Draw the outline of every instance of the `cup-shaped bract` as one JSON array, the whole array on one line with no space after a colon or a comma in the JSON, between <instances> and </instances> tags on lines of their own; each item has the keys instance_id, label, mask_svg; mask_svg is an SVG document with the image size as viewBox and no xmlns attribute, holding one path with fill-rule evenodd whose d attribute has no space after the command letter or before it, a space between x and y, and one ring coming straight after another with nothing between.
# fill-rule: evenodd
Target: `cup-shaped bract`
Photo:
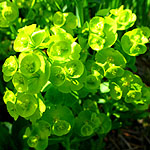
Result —
<instances>
[{"instance_id":1,"label":"cup-shaped bract","mask_svg":"<svg viewBox=\"0 0 150 150\"><path fill-rule=\"evenodd\" d=\"M5 82L9 82L12 78L12 76L7 76L3 74L3 79Z\"/></svg>"},{"instance_id":2,"label":"cup-shaped bract","mask_svg":"<svg viewBox=\"0 0 150 150\"><path fill-rule=\"evenodd\" d=\"M76 16L71 12L67 13L64 13L65 19L66 17L65 28L75 29L76 28L78 23L77 16Z\"/></svg>"},{"instance_id":3,"label":"cup-shaped bract","mask_svg":"<svg viewBox=\"0 0 150 150\"><path fill-rule=\"evenodd\" d=\"M97 101L90 100L92 99L88 99L84 101L83 104L83 110L88 110L94 112L94 114L97 113L99 113L98 106L96 102ZM93 115L93 117L94 117L94 116Z\"/></svg>"},{"instance_id":4,"label":"cup-shaped bract","mask_svg":"<svg viewBox=\"0 0 150 150\"><path fill-rule=\"evenodd\" d=\"M142 95L141 91L135 90L130 90L125 97L125 102L128 103L134 103L134 101L136 101L140 100L140 99Z\"/></svg>"},{"instance_id":5,"label":"cup-shaped bract","mask_svg":"<svg viewBox=\"0 0 150 150\"><path fill-rule=\"evenodd\" d=\"M33 125L32 129L33 127L35 131L36 129L36 131L40 137L40 139L47 139L49 135L50 137L51 133L51 128L50 124L46 121L42 120L37 121L34 125L33 123Z\"/></svg>"},{"instance_id":6,"label":"cup-shaped bract","mask_svg":"<svg viewBox=\"0 0 150 150\"><path fill-rule=\"evenodd\" d=\"M90 33L88 39L88 43L90 47L94 50L98 51L102 49L107 47L111 47L115 42L117 40L117 36L116 29L117 31L117 26L115 21L109 17L101 18L103 17L93 17L90 22L89 26L90 30Z\"/></svg>"},{"instance_id":7,"label":"cup-shaped bract","mask_svg":"<svg viewBox=\"0 0 150 150\"><path fill-rule=\"evenodd\" d=\"M144 35L148 38L150 37L150 28L145 26L142 26L140 29L142 30Z\"/></svg>"},{"instance_id":8,"label":"cup-shaped bract","mask_svg":"<svg viewBox=\"0 0 150 150\"><path fill-rule=\"evenodd\" d=\"M69 123L71 127L72 128L74 124L74 115L73 115L71 110L66 106L58 105L52 105L49 110L48 107L42 117L42 119L48 122L48 124L49 122L51 126L53 126L55 122L60 121L58 120L63 120ZM70 128L68 125L67 126ZM61 122L60 123L61 125Z\"/></svg>"},{"instance_id":9,"label":"cup-shaped bract","mask_svg":"<svg viewBox=\"0 0 150 150\"><path fill-rule=\"evenodd\" d=\"M149 42L148 41L147 37L143 34L143 31L139 28L135 28L137 29L134 29L125 33L122 37L121 40L121 45L124 52L131 56L137 56L141 54L144 54L146 52L147 48L145 45L145 44Z\"/></svg>"},{"instance_id":10,"label":"cup-shaped bract","mask_svg":"<svg viewBox=\"0 0 150 150\"><path fill-rule=\"evenodd\" d=\"M16 56L11 56L7 58L4 63L2 67L2 71L5 76L13 76L17 70L18 68L18 64Z\"/></svg>"},{"instance_id":11,"label":"cup-shaped bract","mask_svg":"<svg viewBox=\"0 0 150 150\"><path fill-rule=\"evenodd\" d=\"M47 52L48 52L49 57L53 59L54 60L61 61L65 61L63 60L68 59L71 53L71 45L68 41L64 41L63 40L55 42L52 46L50 46Z\"/></svg>"},{"instance_id":12,"label":"cup-shaped bract","mask_svg":"<svg viewBox=\"0 0 150 150\"><path fill-rule=\"evenodd\" d=\"M150 91L149 87L145 86L143 86L141 91L141 95L142 94L140 99L136 99L131 101L131 103L135 106L136 110L141 110L139 111L147 110L149 108L150 100L149 96L150 92ZM137 90L136 92L138 92Z\"/></svg>"},{"instance_id":13,"label":"cup-shaped bract","mask_svg":"<svg viewBox=\"0 0 150 150\"><path fill-rule=\"evenodd\" d=\"M37 72L40 68L41 66L41 62L38 56L39 55L37 55L33 53L25 53L23 57L22 58L21 57L19 61L20 69L21 73L26 76L30 76Z\"/></svg>"},{"instance_id":14,"label":"cup-shaped bract","mask_svg":"<svg viewBox=\"0 0 150 150\"><path fill-rule=\"evenodd\" d=\"M43 120L39 120L39 121L33 123L31 127L32 128L27 127L23 136L24 139L27 138L27 144L31 147L35 148L37 150L41 150L45 149L48 145L48 136L50 136L51 132L51 127L49 123Z\"/></svg>"},{"instance_id":15,"label":"cup-shaped bract","mask_svg":"<svg viewBox=\"0 0 150 150\"><path fill-rule=\"evenodd\" d=\"M110 90L110 94L112 98L116 100L120 100L122 96L122 91L119 85L114 82L110 82L109 86Z\"/></svg>"},{"instance_id":16,"label":"cup-shaped bract","mask_svg":"<svg viewBox=\"0 0 150 150\"><path fill-rule=\"evenodd\" d=\"M71 91L78 91L79 90L84 86L82 81L79 80L79 77L78 79L74 78L70 79L69 78L70 83L70 87Z\"/></svg>"},{"instance_id":17,"label":"cup-shaped bract","mask_svg":"<svg viewBox=\"0 0 150 150\"><path fill-rule=\"evenodd\" d=\"M14 50L17 52L23 52L30 51L34 50L32 48L32 44L31 37L30 37L33 32L34 32L36 28L36 24L31 24L33 25L26 26L18 30L19 33L18 34L14 42Z\"/></svg>"},{"instance_id":18,"label":"cup-shaped bract","mask_svg":"<svg viewBox=\"0 0 150 150\"><path fill-rule=\"evenodd\" d=\"M71 52L70 59L74 60L78 60L80 57L81 47L77 42L73 42L71 45Z\"/></svg>"},{"instance_id":19,"label":"cup-shaped bract","mask_svg":"<svg viewBox=\"0 0 150 150\"><path fill-rule=\"evenodd\" d=\"M104 47L105 39L97 34L90 33L89 35L88 42L89 45L92 49L97 51L103 49Z\"/></svg>"},{"instance_id":20,"label":"cup-shaped bract","mask_svg":"<svg viewBox=\"0 0 150 150\"><path fill-rule=\"evenodd\" d=\"M71 91L77 91L84 87L85 77L86 79L87 73L86 69L84 66L84 70L82 74L79 78L69 78L69 77L68 75L69 86L71 87L69 87Z\"/></svg>"},{"instance_id":21,"label":"cup-shaped bract","mask_svg":"<svg viewBox=\"0 0 150 150\"><path fill-rule=\"evenodd\" d=\"M45 140L46 138L46 141L51 134L51 125L46 121L42 120L38 120L38 121L32 123L32 124L31 128L27 127L25 132L23 136L24 140L26 138L28 138L28 143L30 147L36 147L36 146L40 140Z\"/></svg>"},{"instance_id":22,"label":"cup-shaped bract","mask_svg":"<svg viewBox=\"0 0 150 150\"><path fill-rule=\"evenodd\" d=\"M87 76L85 80L85 87L89 90L94 90L95 88L95 90L99 88L101 82L99 78L93 74L91 74Z\"/></svg>"},{"instance_id":23,"label":"cup-shaped bract","mask_svg":"<svg viewBox=\"0 0 150 150\"><path fill-rule=\"evenodd\" d=\"M39 136L30 136L27 141L27 142L29 146L30 147L36 148L35 147L37 146L39 138Z\"/></svg>"},{"instance_id":24,"label":"cup-shaped bract","mask_svg":"<svg viewBox=\"0 0 150 150\"><path fill-rule=\"evenodd\" d=\"M67 62L65 68L66 72L68 76L68 77L73 78L78 78L82 75L84 71L84 67L83 63L79 60L71 60Z\"/></svg>"},{"instance_id":25,"label":"cup-shaped bract","mask_svg":"<svg viewBox=\"0 0 150 150\"><path fill-rule=\"evenodd\" d=\"M112 66L110 67L106 70L106 72L105 77L109 79L112 79L116 77L121 77L124 73L124 69L119 66Z\"/></svg>"},{"instance_id":26,"label":"cup-shaped bract","mask_svg":"<svg viewBox=\"0 0 150 150\"><path fill-rule=\"evenodd\" d=\"M125 30L133 26L136 20L136 15L133 13L132 12L130 9L123 9L123 4L120 8L116 9L114 9L110 10L110 17L114 19L116 21L117 25L117 30Z\"/></svg>"},{"instance_id":27,"label":"cup-shaped bract","mask_svg":"<svg viewBox=\"0 0 150 150\"><path fill-rule=\"evenodd\" d=\"M35 47L36 48L37 47L43 42L46 37L46 31L44 30L40 30L33 32L31 36L31 39L32 43Z\"/></svg>"},{"instance_id":28,"label":"cup-shaped bract","mask_svg":"<svg viewBox=\"0 0 150 150\"><path fill-rule=\"evenodd\" d=\"M106 48L102 49L103 50L97 52L95 56L96 61L99 63L105 64L106 65L105 69L108 69L106 63L108 64L108 67L113 65L123 67L121 68L125 68L126 64L126 59L124 57L119 51L112 48Z\"/></svg>"},{"instance_id":29,"label":"cup-shaped bract","mask_svg":"<svg viewBox=\"0 0 150 150\"><path fill-rule=\"evenodd\" d=\"M28 88L27 78L22 74L21 73L17 71L14 75L12 79L12 82L15 88L18 92L26 92Z\"/></svg>"},{"instance_id":30,"label":"cup-shaped bract","mask_svg":"<svg viewBox=\"0 0 150 150\"><path fill-rule=\"evenodd\" d=\"M93 128L90 124L86 123L81 127L81 131L80 131L82 136L89 136L93 134L94 132Z\"/></svg>"},{"instance_id":31,"label":"cup-shaped bract","mask_svg":"<svg viewBox=\"0 0 150 150\"><path fill-rule=\"evenodd\" d=\"M17 37L14 42L14 49L16 52L29 51L32 49L30 48L29 47L30 40L28 36L28 35L25 34L24 31L21 31L17 36Z\"/></svg>"},{"instance_id":32,"label":"cup-shaped bract","mask_svg":"<svg viewBox=\"0 0 150 150\"><path fill-rule=\"evenodd\" d=\"M89 24L89 28L91 32L96 33L100 35L104 33L101 32L103 32L104 26L104 18L100 17L94 17L90 20Z\"/></svg>"},{"instance_id":33,"label":"cup-shaped bract","mask_svg":"<svg viewBox=\"0 0 150 150\"><path fill-rule=\"evenodd\" d=\"M37 100L34 95L25 93L19 93L17 97L16 108L17 111L20 116L24 117L28 117L32 115L36 110L38 106L38 104Z\"/></svg>"},{"instance_id":34,"label":"cup-shaped bract","mask_svg":"<svg viewBox=\"0 0 150 150\"><path fill-rule=\"evenodd\" d=\"M7 89L6 90L4 94L3 99L3 100L6 105L7 109L7 110L10 115L11 116L16 120L18 117L19 116L16 110L16 104L15 106L16 100L16 96L11 90Z\"/></svg>"},{"instance_id":35,"label":"cup-shaped bract","mask_svg":"<svg viewBox=\"0 0 150 150\"><path fill-rule=\"evenodd\" d=\"M129 71L125 71L122 77L116 78L114 79L114 83L115 82L121 87L122 91L123 98L125 96L130 89L131 83L133 80L133 74Z\"/></svg>"},{"instance_id":36,"label":"cup-shaped bract","mask_svg":"<svg viewBox=\"0 0 150 150\"><path fill-rule=\"evenodd\" d=\"M18 8L17 7L13 2L5 1L4 2L0 2L0 20L1 24L0 22L0 27L8 27L13 24L14 21L18 18L19 14Z\"/></svg>"},{"instance_id":37,"label":"cup-shaped bract","mask_svg":"<svg viewBox=\"0 0 150 150\"><path fill-rule=\"evenodd\" d=\"M100 119L98 115L99 114L93 113L91 115L91 123L90 121L91 126L95 129L98 129L100 127L101 121L100 123Z\"/></svg>"},{"instance_id":38,"label":"cup-shaped bract","mask_svg":"<svg viewBox=\"0 0 150 150\"><path fill-rule=\"evenodd\" d=\"M47 50L47 53L50 58L51 59L55 61L65 62L69 60L72 52L72 43L74 43L76 39L74 39L72 35L68 33L64 30L62 28L52 27L51 30L54 34L55 35L52 35L49 42L49 46Z\"/></svg>"},{"instance_id":39,"label":"cup-shaped bract","mask_svg":"<svg viewBox=\"0 0 150 150\"><path fill-rule=\"evenodd\" d=\"M17 6L19 8L27 8L31 7L31 6L33 2L32 0L25 0L27 1L23 0L12 0Z\"/></svg>"},{"instance_id":40,"label":"cup-shaped bract","mask_svg":"<svg viewBox=\"0 0 150 150\"><path fill-rule=\"evenodd\" d=\"M68 134L70 132L71 126L67 121L63 120L59 120L55 122L52 127L52 132L54 135L61 136Z\"/></svg>"},{"instance_id":41,"label":"cup-shaped bract","mask_svg":"<svg viewBox=\"0 0 150 150\"><path fill-rule=\"evenodd\" d=\"M130 90L137 91L141 92L142 86L143 88L143 83L140 77L136 75L135 75L131 72L126 70L125 72L124 70L124 74L120 77L114 78L113 80L118 86L119 84L119 86L122 90L122 96L125 97L126 97L127 94ZM130 92L129 95L131 95Z\"/></svg>"},{"instance_id":42,"label":"cup-shaped bract","mask_svg":"<svg viewBox=\"0 0 150 150\"><path fill-rule=\"evenodd\" d=\"M16 101L16 96L15 95L11 90L7 89L6 90L4 94L3 99L3 100L6 105L8 101L9 103L9 101L13 103L14 105Z\"/></svg>"},{"instance_id":43,"label":"cup-shaped bract","mask_svg":"<svg viewBox=\"0 0 150 150\"><path fill-rule=\"evenodd\" d=\"M98 114L98 115L100 122L100 127L98 131L96 132L99 134L106 134L107 133L111 130L112 126L112 122L110 118L105 114L103 113L102 113Z\"/></svg>"},{"instance_id":44,"label":"cup-shaped bract","mask_svg":"<svg viewBox=\"0 0 150 150\"><path fill-rule=\"evenodd\" d=\"M101 79L103 78L105 74L105 70L103 64L96 62L95 61L92 65L91 70L93 74Z\"/></svg>"},{"instance_id":45,"label":"cup-shaped bract","mask_svg":"<svg viewBox=\"0 0 150 150\"><path fill-rule=\"evenodd\" d=\"M39 51L36 51L32 52L24 52L20 53L18 60L19 60L19 71L14 74L12 81L15 87L18 92L26 92L34 94L39 93L42 89L43 87L47 82L49 80L50 72L51 65L50 64L43 54Z\"/></svg>"},{"instance_id":46,"label":"cup-shaped bract","mask_svg":"<svg viewBox=\"0 0 150 150\"><path fill-rule=\"evenodd\" d=\"M59 11L58 11L54 14L53 19L53 24L58 27L61 27L65 24L66 20L66 19L63 13Z\"/></svg>"},{"instance_id":47,"label":"cup-shaped bract","mask_svg":"<svg viewBox=\"0 0 150 150\"><path fill-rule=\"evenodd\" d=\"M33 95L36 97L38 104L38 106L36 110L31 116L27 117L26 116L26 120L30 120L33 124L34 123L41 118L46 109L46 106L43 101L43 97L38 93L38 94Z\"/></svg>"},{"instance_id":48,"label":"cup-shaped bract","mask_svg":"<svg viewBox=\"0 0 150 150\"><path fill-rule=\"evenodd\" d=\"M60 66L52 66L51 68L50 81L53 85L57 86L61 86L65 81L66 77L66 73L64 69L65 68L63 68Z\"/></svg>"},{"instance_id":49,"label":"cup-shaped bract","mask_svg":"<svg viewBox=\"0 0 150 150\"><path fill-rule=\"evenodd\" d=\"M126 10L122 11L117 19L117 30L124 30L129 28L133 26L136 20L136 16L133 12L132 14L132 11L128 9L124 9Z\"/></svg>"},{"instance_id":50,"label":"cup-shaped bract","mask_svg":"<svg viewBox=\"0 0 150 150\"><path fill-rule=\"evenodd\" d=\"M78 134L80 136L89 136L94 133L93 127L90 125L91 118L92 112L88 110L84 110L86 111L81 111L78 115L75 120L75 124L74 129L77 135Z\"/></svg>"},{"instance_id":51,"label":"cup-shaped bract","mask_svg":"<svg viewBox=\"0 0 150 150\"><path fill-rule=\"evenodd\" d=\"M116 21L115 23L113 19L109 17L105 17L104 23L105 21L104 28L104 35L105 41L104 48L107 47L111 47L116 41L118 36L117 31L117 26Z\"/></svg>"},{"instance_id":52,"label":"cup-shaped bract","mask_svg":"<svg viewBox=\"0 0 150 150\"><path fill-rule=\"evenodd\" d=\"M130 50L130 52L133 56L136 55L143 54L147 51L147 47L145 45L141 44L133 44L133 45Z\"/></svg>"},{"instance_id":53,"label":"cup-shaped bract","mask_svg":"<svg viewBox=\"0 0 150 150\"><path fill-rule=\"evenodd\" d=\"M15 104L10 101L8 101L6 105L8 113L11 114L9 115L15 119L13 120L17 120L19 116L19 115L16 109L16 104Z\"/></svg>"},{"instance_id":54,"label":"cup-shaped bract","mask_svg":"<svg viewBox=\"0 0 150 150\"><path fill-rule=\"evenodd\" d=\"M41 138L37 135L33 135L32 137L32 135L28 138L27 142L29 146L36 149L37 150L42 150L47 148L48 144L48 138L44 139L39 139Z\"/></svg>"}]
</instances>

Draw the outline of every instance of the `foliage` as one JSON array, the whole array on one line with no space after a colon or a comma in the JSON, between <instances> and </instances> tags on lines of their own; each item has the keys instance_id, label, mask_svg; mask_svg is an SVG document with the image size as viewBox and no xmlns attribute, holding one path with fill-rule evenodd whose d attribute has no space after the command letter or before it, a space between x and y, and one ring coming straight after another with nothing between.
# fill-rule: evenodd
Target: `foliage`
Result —
<instances>
[{"instance_id":1,"label":"foliage","mask_svg":"<svg viewBox=\"0 0 150 150\"><path fill-rule=\"evenodd\" d=\"M77 0L69 4L76 5L77 12L76 16L73 12L65 12L66 6L70 1L44 1L40 0L34 1L28 1L14 0L13 2L5 1L0 3L1 8L0 13L2 23L0 27L4 30L10 26L12 34L11 40L15 40L9 56L8 54L2 67L3 79L7 83L7 87L3 97L3 100L11 117L13 117L16 123L21 117L25 123L22 127L21 137L23 139L22 149L31 147L37 150L43 150L52 146L60 143L68 150L72 148L78 149L81 141L97 136L103 141L103 138L113 129L119 128L121 124L125 124L124 117L127 122L131 118L137 119L138 114L144 115L150 104L150 89L144 84L139 76L131 72L136 70L135 61L137 55L144 54L147 50L146 44L149 43L150 31L148 27L134 27L135 22L138 17L129 9L125 9L123 5L118 8L112 9L101 9L91 19L84 20L81 12L84 10L79 7ZM29 8L28 15L19 18L19 13L24 11ZM10 43L5 43L5 47L9 47ZM47 7L48 9L44 11L41 7ZM33 11L40 11L35 13Z\"/></svg>"}]
</instances>

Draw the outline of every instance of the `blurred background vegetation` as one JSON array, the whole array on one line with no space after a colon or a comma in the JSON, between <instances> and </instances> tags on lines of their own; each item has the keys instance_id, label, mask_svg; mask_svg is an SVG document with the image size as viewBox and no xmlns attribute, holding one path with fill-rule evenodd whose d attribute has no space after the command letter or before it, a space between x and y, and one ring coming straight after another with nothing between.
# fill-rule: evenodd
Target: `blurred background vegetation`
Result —
<instances>
[{"instance_id":1,"label":"blurred background vegetation","mask_svg":"<svg viewBox=\"0 0 150 150\"><path fill-rule=\"evenodd\" d=\"M146 26L150 27L150 0L88 0L89 3L93 3L93 6L92 5L88 5L93 7L92 9L92 14L94 14L98 11L96 10L107 8L111 9L115 8L119 8L122 5L124 5L125 8L130 9L137 15L137 20L136 24L139 25ZM95 1L95 4L92 2ZM93 12L94 11L96 12Z\"/></svg>"},{"instance_id":2,"label":"blurred background vegetation","mask_svg":"<svg viewBox=\"0 0 150 150\"><path fill-rule=\"evenodd\" d=\"M88 17L92 17L95 16L95 12L96 14L98 10L103 9L113 9L118 8L122 5L124 5L124 8L130 9L137 15L137 19L136 24L137 25L147 26L150 27L150 0L71 0L73 4L75 2L76 5L80 5L80 10L79 12L81 13L83 8L84 17L84 21L88 21L90 18ZM63 2L66 4L69 2ZM71 12L73 10L72 8ZM66 1L68 0L63 0ZM91 16L88 16L89 15Z\"/></svg>"}]
</instances>

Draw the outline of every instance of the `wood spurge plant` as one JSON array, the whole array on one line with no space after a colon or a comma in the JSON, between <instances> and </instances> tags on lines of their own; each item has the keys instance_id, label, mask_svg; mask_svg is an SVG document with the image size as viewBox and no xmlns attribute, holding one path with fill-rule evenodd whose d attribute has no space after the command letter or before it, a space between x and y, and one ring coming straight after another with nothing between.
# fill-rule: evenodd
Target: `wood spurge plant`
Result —
<instances>
[{"instance_id":1,"label":"wood spurge plant","mask_svg":"<svg viewBox=\"0 0 150 150\"><path fill-rule=\"evenodd\" d=\"M22 21L22 25L14 30L16 19L19 25L19 9L32 5L38 8L34 1L30 4L22 0L13 0L13 2L7 1L0 2L0 28L6 28L10 27L14 35L13 49L14 53L6 58L2 68L3 76L3 80L11 85L6 88L3 99L11 118L12 116L16 122L20 117L25 119L28 124L24 126L24 131L22 137L24 141L24 150L30 147L39 150L51 149L51 146L60 144L67 150L79 150L80 142L91 138L95 136L102 139L113 129L119 128L123 122L123 118L127 119L132 118L137 114L142 113L149 108L150 100L150 88L145 85L140 77L135 74L136 67L135 62L136 56L143 54L147 51L147 43L149 43L150 31L148 27L137 27L134 25L138 16L129 9L125 9L123 5L118 8L109 10L105 13L98 13L89 20L85 20L84 24L79 24L79 18L72 12L66 12L60 10L56 11L57 5L54 6L55 13L51 14L51 19L46 21L45 26L39 25L37 21L26 24L27 20ZM62 1L54 1L61 6ZM32 6L30 12L29 17L33 12ZM130 113L134 115L126 115Z\"/></svg>"}]
</instances>

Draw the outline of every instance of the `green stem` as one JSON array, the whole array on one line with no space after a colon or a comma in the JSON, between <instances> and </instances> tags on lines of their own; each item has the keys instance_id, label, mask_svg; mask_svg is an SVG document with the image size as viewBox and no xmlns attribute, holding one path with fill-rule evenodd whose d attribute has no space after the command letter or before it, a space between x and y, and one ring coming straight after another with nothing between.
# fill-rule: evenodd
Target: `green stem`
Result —
<instances>
[{"instance_id":1,"label":"green stem","mask_svg":"<svg viewBox=\"0 0 150 150\"><path fill-rule=\"evenodd\" d=\"M49 141L61 141L65 140L61 137L56 137L58 138L49 138Z\"/></svg>"},{"instance_id":2,"label":"green stem","mask_svg":"<svg viewBox=\"0 0 150 150\"><path fill-rule=\"evenodd\" d=\"M61 9L59 5L55 0L54 2L59 11L61 11Z\"/></svg>"},{"instance_id":3,"label":"green stem","mask_svg":"<svg viewBox=\"0 0 150 150\"><path fill-rule=\"evenodd\" d=\"M83 11L84 13L83 6L83 1L81 0L75 0L76 6L76 15L78 19L78 26L79 28L83 26L84 20L84 16L83 13L84 15Z\"/></svg>"},{"instance_id":4,"label":"green stem","mask_svg":"<svg viewBox=\"0 0 150 150\"><path fill-rule=\"evenodd\" d=\"M79 99L79 95L73 91L70 92L71 94L72 95L78 99Z\"/></svg>"},{"instance_id":5,"label":"green stem","mask_svg":"<svg viewBox=\"0 0 150 150\"><path fill-rule=\"evenodd\" d=\"M66 140L66 150L70 150L70 137L67 137Z\"/></svg>"},{"instance_id":6,"label":"green stem","mask_svg":"<svg viewBox=\"0 0 150 150\"><path fill-rule=\"evenodd\" d=\"M14 26L12 25L10 25L10 29L13 34L17 35L17 32Z\"/></svg>"},{"instance_id":7,"label":"green stem","mask_svg":"<svg viewBox=\"0 0 150 150\"><path fill-rule=\"evenodd\" d=\"M53 62L53 60L48 57L41 49L38 49L47 59L50 63L51 65Z\"/></svg>"},{"instance_id":8,"label":"green stem","mask_svg":"<svg viewBox=\"0 0 150 150\"><path fill-rule=\"evenodd\" d=\"M35 4L36 0L33 0L31 4L31 6L26 17L27 18L29 18L32 11L32 9Z\"/></svg>"},{"instance_id":9,"label":"green stem","mask_svg":"<svg viewBox=\"0 0 150 150\"><path fill-rule=\"evenodd\" d=\"M18 18L15 23L16 23L16 27L18 30L21 26L21 24L18 20Z\"/></svg>"},{"instance_id":10,"label":"green stem","mask_svg":"<svg viewBox=\"0 0 150 150\"><path fill-rule=\"evenodd\" d=\"M86 137L80 138L76 137L71 141L71 145L73 143L78 143L82 141L84 141L89 139L94 135Z\"/></svg>"}]
</instances>

